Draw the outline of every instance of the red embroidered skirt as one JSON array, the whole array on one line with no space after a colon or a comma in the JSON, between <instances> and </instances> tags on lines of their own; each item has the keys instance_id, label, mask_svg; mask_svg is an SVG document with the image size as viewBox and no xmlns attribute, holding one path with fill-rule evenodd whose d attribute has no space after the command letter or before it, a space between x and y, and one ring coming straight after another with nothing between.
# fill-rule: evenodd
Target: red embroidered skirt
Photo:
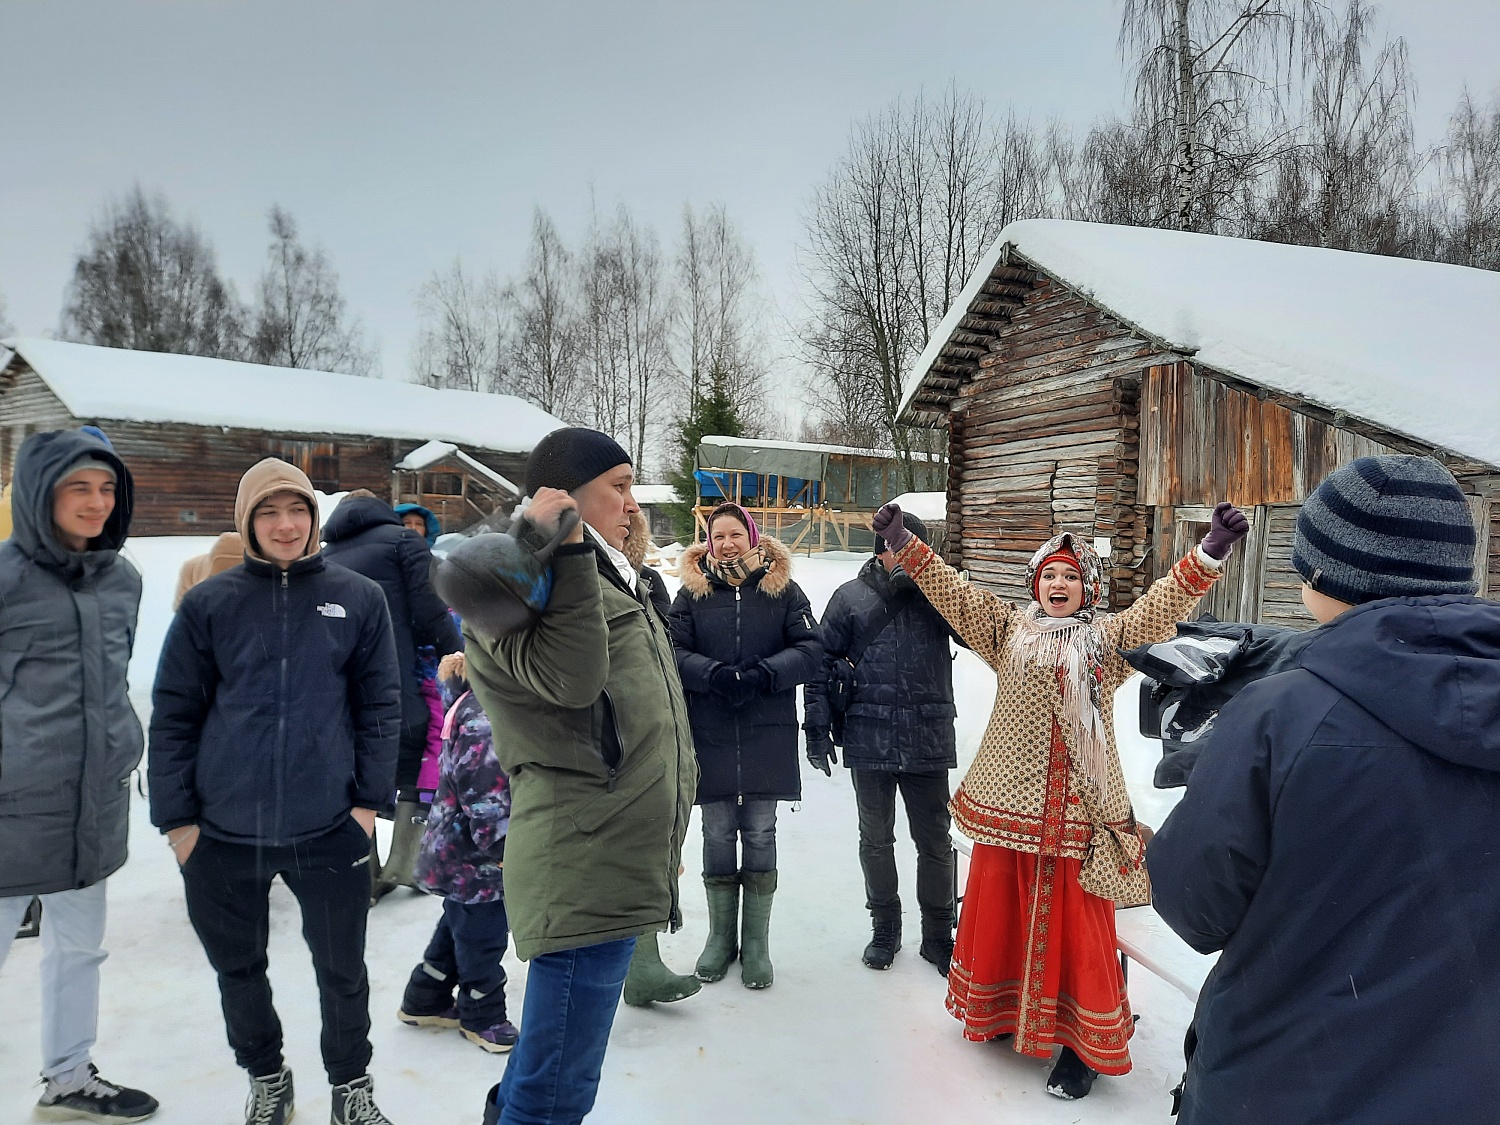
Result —
<instances>
[{"instance_id":1,"label":"red embroidered skirt","mask_svg":"<svg viewBox=\"0 0 1500 1125\"><path fill-rule=\"evenodd\" d=\"M1047 1056L1054 1044L1070 1046L1090 1067L1105 1075L1123 1075L1132 1069L1127 1045L1134 1028L1117 951L1113 903L1085 892L1078 883L1080 860L1034 855L976 842L959 923L946 1005L964 1025L964 1037L980 1042L1008 1032L1015 1035L1014 1050L1030 1055Z\"/></svg>"}]
</instances>

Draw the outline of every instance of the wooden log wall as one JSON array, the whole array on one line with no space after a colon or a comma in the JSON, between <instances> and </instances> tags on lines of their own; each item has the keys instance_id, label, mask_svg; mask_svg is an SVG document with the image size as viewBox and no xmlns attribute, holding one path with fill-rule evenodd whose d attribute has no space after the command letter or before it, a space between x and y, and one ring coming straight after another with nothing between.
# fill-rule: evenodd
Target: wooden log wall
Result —
<instances>
[{"instance_id":1,"label":"wooden log wall","mask_svg":"<svg viewBox=\"0 0 1500 1125\"><path fill-rule=\"evenodd\" d=\"M1112 545L1109 598L1115 609L1128 605L1146 584L1141 560L1147 549L1148 517L1138 503L1139 440L1138 383L1145 366L1163 359L1154 345L1140 339L1073 292L1042 277L998 333L957 399L950 436L950 530L972 579L1011 599L1029 599L1024 583L1025 566L1032 553L1056 531L1071 530L1087 538L1108 537Z\"/></svg>"}]
</instances>

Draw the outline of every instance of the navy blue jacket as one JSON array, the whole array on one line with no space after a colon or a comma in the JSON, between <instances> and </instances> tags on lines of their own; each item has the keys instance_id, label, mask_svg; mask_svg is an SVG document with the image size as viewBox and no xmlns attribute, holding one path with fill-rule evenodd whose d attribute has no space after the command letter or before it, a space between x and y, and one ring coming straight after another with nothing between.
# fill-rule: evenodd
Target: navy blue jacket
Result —
<instances>
[{"instance_id":1,"label":"navy blue jacket","mask_svg":"<svg viewBox=\"0 0 1500 1125\"><path fill-rule=\"evenodd\" d=\"M404 527L397 512L376 497L359 497L342 500L323 530L326 545L322 553L325 558L377 582L385 594L394 632L397 660L401 671L403 723L426 732L431 717L428 705L421 693L418 648L431 645L439 658L462 649L462 640L450 613L430 585L431 552L422 536Z\"/></svg>"},{"instance_id":2,"label":"navy blue jacket","mask_svg":"<svg viewBox=\"0 0 1500 1125\"><path fill-rule=\"evenodd\" d=\"M688 707L700 772L696 802L702 804L734 798L796 800L801 796L796 709L796 687L817 675L823 656L808 598L790 577L791 556L778 541L762 539L771 566L750 575L737 589L702 567L703 545L686 550L678 567L684 581L671 608L669 627ZM710 677L719 664L753 663L761 659L774 675L772 689L737 708L710 689Z\"/></svg>"},{"instance_id":3,"label":"navy blue jacket","mask_svg":"<svg viewBox=\"0 0 1500 1125\"><path fill-rule=\"evenodd\" d=\"M195 822L206 836L233 842L282 845L322 835L338 825L353 807L388 808L393 795L400 717L400 683L389 615L378 584L316 555L296 561L286 573L255 557L190 589L166 636L154 687L149 752L152 823L163 830Z\"/></svg>"},{"instance_id":4,"label":"navy blue jacket","mask_svg":"<svg viewBox=\"0 0 1500 1125\"><path fill-rule=\"evenodd\" d=\"M922 774L944 772L956 767L955 708L949 627L904 572L888 573L878 559L870 559L856 578L840 586L829 601L819 629L825 652L825 673L805 689L805 728L818 733L829 730L831 723L825 687L833 663L844 658L893 598L902 607L864 651L855 672L855 686L844 723L844 764L850 767Z\"/></svg>"},{"instance_id":5,"label":"navy blue jacket","mask_svg":"<svg viewBox=\"0 0 1500 1125\"><path fill-rule=\"evenodd\" d=\"M1500 867L1500 605L1469 596L1386 599L1355 608L1316 631L1293 668L1250 685L1225 707L1185 794L1147 850L1156 908L1178 934L1200 952L1224 951L1200 996L1195 1023L1198 1045L1189 1065L1181 1125L1478 1123L1500 1117Z\"/></svg>"}]
</instances>

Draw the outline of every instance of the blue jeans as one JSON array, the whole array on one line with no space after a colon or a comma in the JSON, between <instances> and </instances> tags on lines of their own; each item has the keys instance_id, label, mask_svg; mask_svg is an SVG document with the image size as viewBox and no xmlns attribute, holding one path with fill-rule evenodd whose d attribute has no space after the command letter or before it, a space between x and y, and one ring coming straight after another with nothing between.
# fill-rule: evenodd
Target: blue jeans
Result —
<instances>
[{"instance_id":1,"label":"blue jeans","mask_svg":"<svg viewBox=\"0 0 1500 1125\"><path fill-rule=\"evenodd\" d=\"M734 797L724 800L706 803L701 806L703 845L703 875L708 876L734 875L739 871L764 872L775 870L777 865L776 844L776 800L748 799L738 805ZM737 843L743 841L743 862L737 854Z\"/></svg>"},{"instance_id":2,"label":"blue jeans","mask_svg":"<svg viewBox=\"0 0 1500 1125\"><path fill-rule=\"evenodd\" d=\"M497 1095L499 1125L578 1125L594 1105L609 1036L636 939L630 938L538 956L531 960L525 989L520 1038L509 1058Z\"/></svg>"}]
</instances>

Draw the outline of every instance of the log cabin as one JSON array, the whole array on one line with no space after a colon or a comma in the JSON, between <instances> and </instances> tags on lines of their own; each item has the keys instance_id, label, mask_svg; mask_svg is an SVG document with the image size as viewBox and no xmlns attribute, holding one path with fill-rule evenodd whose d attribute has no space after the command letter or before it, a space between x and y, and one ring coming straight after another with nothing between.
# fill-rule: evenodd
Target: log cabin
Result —
<instances>
[{"instance_id":1,"label":"log cabin","mask_svg":"<svg viewBox=\"0 0 1500 1125\"><path fill-rule=\"evenodd\" d=\"M1360 456L1393 452L1429 455L1449 467L1470 499L1478 534L1476 569L1482 596L1500 587L1500 274L1456 266L1188 233L1053 220L1010 223L980 263L906 379L901 418L909 424L948 430L947 561L1005 597L1026 601L1024 566L1034 550L1052 533L1068 529L1092 540L1107 561L1110 608L1126 608L1204 534L1213 503L1229 499L1250 514L1253 530L1203 607L1221 619L1308 627L1289 553L1300 504L1330 471Z\"/></svg>"},{"instance_id":2,"label":"log cabin","mask_svg":"<svg viewBox=\"0 0 1500 1125\"><path fill-rule=\"evenodd\" d=\"M215 534L233 528L233 505L239 478L248 467L270 455L302 467L318 490L329 494L363 487L396 503L409 500L434 508L446 531L460 530L513 505L530 451L543 436L565 423L515 397L425 387L386 380L172 354L139 352L33 338L0 340L0 484L8 484L19 445L32 433L93 423L105 431L136 480L133 535Z\"/></svg>"}]
</instances>

